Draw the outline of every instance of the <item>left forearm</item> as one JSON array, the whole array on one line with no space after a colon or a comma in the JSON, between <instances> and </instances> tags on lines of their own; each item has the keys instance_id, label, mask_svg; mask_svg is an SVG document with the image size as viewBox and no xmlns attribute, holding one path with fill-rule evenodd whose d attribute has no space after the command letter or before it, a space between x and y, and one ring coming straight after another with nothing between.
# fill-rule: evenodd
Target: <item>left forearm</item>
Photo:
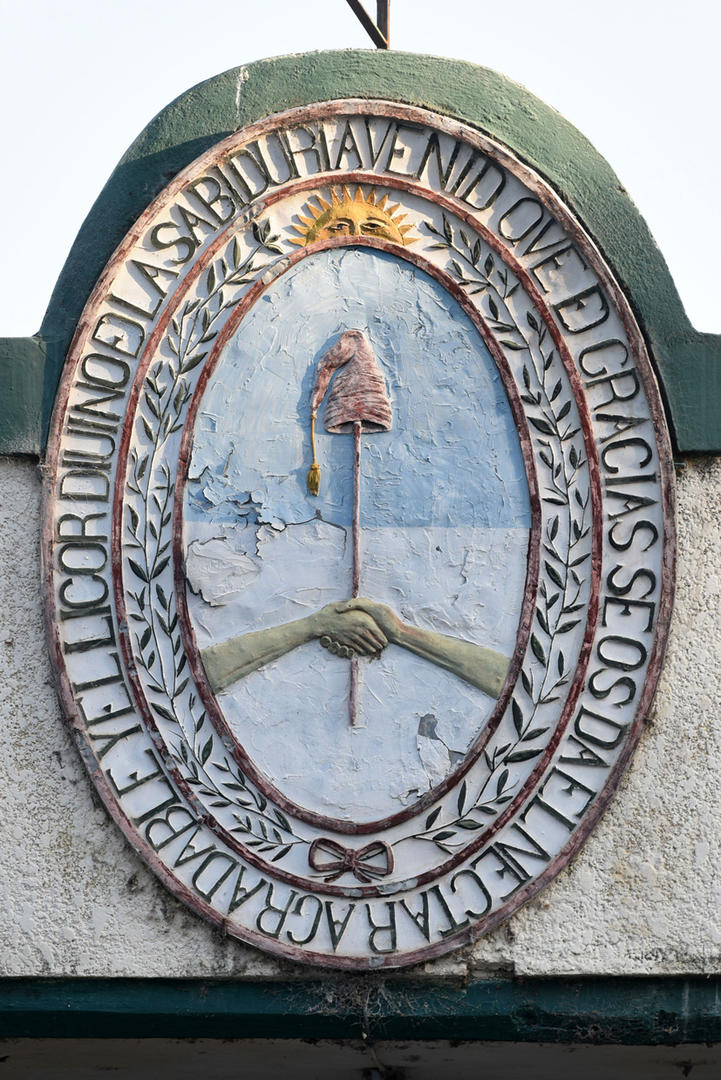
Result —
<instances>
[{"instance_id":1,"label":"left forearm","mask_svg":"<svg viewBox=\"0 0 721 1080\"><path fill-rule=\"evenodd\" d=\"M317 633L313 615L283 625L245 634L209 647L201 652L201 657L212 688L216 693L268 663L279 658L293 649L313 639Z\"/></svg>"}]
</instances>

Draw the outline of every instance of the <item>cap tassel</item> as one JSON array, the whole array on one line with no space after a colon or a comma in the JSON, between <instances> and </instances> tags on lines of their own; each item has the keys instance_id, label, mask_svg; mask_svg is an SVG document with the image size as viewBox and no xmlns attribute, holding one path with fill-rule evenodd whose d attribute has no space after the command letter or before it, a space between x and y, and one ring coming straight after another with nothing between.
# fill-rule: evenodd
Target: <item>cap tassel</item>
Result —
<instances>
[{"instance_id":1,"label":"cap tassel","mask_svg":"<svg viewBox=\"0 0 721 1080\"><path fill-rule=\"evenodd\" d=\"M311 495L316 496L319 494L321 477L321 471L316 458L315 435L315 429L316 411L311 411L311 426L310 430L311 438L311 444L313 460L308 474L307 481L308 490Z\"/></svg>"}]
</instances>

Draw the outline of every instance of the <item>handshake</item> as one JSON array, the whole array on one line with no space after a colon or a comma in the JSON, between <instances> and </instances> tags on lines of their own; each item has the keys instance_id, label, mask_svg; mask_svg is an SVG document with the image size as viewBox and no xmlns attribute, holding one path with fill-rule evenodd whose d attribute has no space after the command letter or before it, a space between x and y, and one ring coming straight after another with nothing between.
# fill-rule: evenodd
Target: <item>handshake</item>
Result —
<instances>
[{"instance_id":1,"label":"handshake","mask_svg":"<svg viewBox=\"0 0 721 1080\"><path fill-rule=\"evenodd\" d=\"M376 657L390 644L396 645L448 671L494 698L499 696L509 665L509 658L495 651L468 641L404 623L391 608L363 597L328 604L319 611L288 623L247 633L211 645L200 652L211 689L217 693L267 664L277 660L291 650L315 640L331 653L341 658Z\"/></svg>"},{"instance_id":2,"label":"handshake","mask_svg":"<svg viewBox=\"0 0 721 1080\"><path fill-rule=\"evenodd\" d=\"M358 655L376 659L389 643L398 643L402 624L391 608L364 598L357 598L348 601L328 604L313 616L316 626L315 633L322 647L339 657L348 659Z\"/></svg>"}]
</instances>

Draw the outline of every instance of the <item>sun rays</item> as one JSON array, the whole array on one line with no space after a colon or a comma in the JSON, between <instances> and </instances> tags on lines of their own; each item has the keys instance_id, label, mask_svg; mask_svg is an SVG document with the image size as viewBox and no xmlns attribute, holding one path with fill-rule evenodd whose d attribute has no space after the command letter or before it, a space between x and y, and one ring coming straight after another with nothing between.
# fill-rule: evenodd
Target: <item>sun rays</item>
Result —
<instances>
[{"instance_id":1,"label":"sun rays","mask_svg":"<svg viewBox=\"0 0 721 1080\"><path fill-rule=\"evenodd\" d=\"M415 239L407 236L413 226L402 224L407 215L398 213L400 204L388 205L389 197L387 193L378 199L373 189L366 196L358 185L353 195L345 185L340 191L330 188L330 201L318 193L313 196L317 204L309 200L297 215L299 224L293 226L300 235L290 239L290 243L300 246L307 246L317 241L343 236L379 237L403 245L410 245Z\"/></svg>"}]
</instances>

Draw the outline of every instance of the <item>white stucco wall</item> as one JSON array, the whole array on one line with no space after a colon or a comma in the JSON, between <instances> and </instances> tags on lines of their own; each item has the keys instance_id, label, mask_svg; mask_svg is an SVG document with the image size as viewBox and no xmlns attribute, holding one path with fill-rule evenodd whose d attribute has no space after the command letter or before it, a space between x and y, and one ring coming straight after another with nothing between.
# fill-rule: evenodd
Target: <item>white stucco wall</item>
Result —
<instances>
[{"instance_id":1,"label":"white stucco wall","mask_svg":"<svg viewBox=\"0 0 721 1080\"><path fill-rule=\"evenodd\" d=\"M690 460L677 474L679 553L677 597L666 662L650 723L611 807L575 860L540 896L492 934L449 958L426 966L427 973L483 975L497 970L520 975L709 973L721 971L721 928L718 917L721 883L716 872L721 826L721 721L717 720L721 688L721 459ZM102 808L60 716L44 642L39 577L39 471L27 461L0 460L0 670L3 749L0 759L3 810L0 820L1 879L0 975L166 976L275 976L292 970L250 948L221 937L169 895L137 857Z\"/></svg>"}]
</instances>

